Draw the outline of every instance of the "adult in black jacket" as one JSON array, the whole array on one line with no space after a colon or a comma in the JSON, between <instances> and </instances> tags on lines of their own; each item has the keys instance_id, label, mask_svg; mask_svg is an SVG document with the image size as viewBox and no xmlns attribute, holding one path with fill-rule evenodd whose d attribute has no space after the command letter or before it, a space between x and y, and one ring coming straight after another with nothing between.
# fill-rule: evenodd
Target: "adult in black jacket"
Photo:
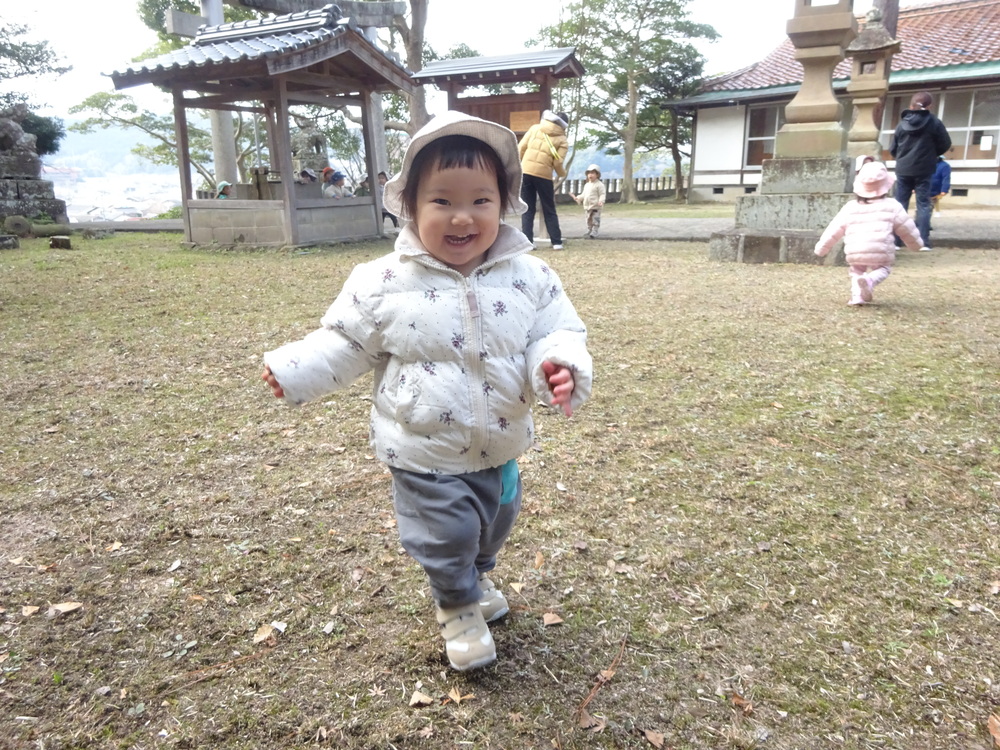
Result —
<instances>
[{"instance_id":1,"label":"adult in black jacket","mask_svg":"<svg viewBox=\"0 0 1000 750\"><path fill-rule=\"evenodd\" d=\"M916 225L921 235L925 249L931 249L930 237L931 207L930 183L936 168L938 157L948 151L951 146L951 139L941 121L929 111L933 101L929 93L921 92L913 95L909 108L903 111L890 146L890 153L895 158L896 198L908 211L911 194L916 193Z\"/></svg>"}]
</instances>

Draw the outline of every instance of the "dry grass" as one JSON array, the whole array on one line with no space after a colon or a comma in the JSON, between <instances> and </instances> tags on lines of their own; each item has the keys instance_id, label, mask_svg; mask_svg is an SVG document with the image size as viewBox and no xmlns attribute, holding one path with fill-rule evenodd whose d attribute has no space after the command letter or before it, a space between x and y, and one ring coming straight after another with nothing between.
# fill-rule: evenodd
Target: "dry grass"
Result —
<instances>
[{"instance_id":1,"label":"dry grass","mask_svg":"<svg viewBox=\"0 0 1000 750\"><path fill-rule=\"evenodd\" d=\"M51 252L41 239L0 255L2 390L0 638L0 746L14 748L652 748L758 748L991 748L987 719L1000 711L1000 583L1000 350L1000 266L996 252L954 251L904 255L870 308L848 308L846 270L838 267L712 265L702 244L609 243L549 255L590 328L596 365L595 398L570 421L540 411L538 445L523 458L526 509L496 573L515 609L496 632L498 665L466 676L447 670L421 571L399 550L388 496L389 478L366 447L367 380L321 404L293 411L272 400L259 380L260 352L310 331L354 264L389 250L383 243L309 253L201 253L179 249L176 237L122 236ZM81 601L82 609L49 619L49 605ZM286 622L285 631L255 644L259 627ZM435 700L427 707L408 705L417 689ZM564 624L544 627L544 613L558 613ZM579 727L582 704L594 726Z\"/></svg>"}]
</instances>

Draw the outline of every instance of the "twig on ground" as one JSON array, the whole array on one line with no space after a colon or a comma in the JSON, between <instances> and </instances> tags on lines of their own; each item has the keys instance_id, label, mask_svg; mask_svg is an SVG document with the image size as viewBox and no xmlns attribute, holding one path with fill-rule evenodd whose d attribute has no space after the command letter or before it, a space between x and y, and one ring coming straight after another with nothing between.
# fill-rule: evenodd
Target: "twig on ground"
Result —
<instances>
[{"instance_id":1,"label":"twig on ground","mask_svg":"<svg viewBox=\"0 0 1000 750\"><path fill-rule=\"evenodd\" d=\"M602 686L609 682L621 661L624 654L628 638L628 631L622 638L620 647L618 652L608 669L602 671L598 674L596 682L588 694L576 709L575 716L578 723L587 706L594 698Z\"/></svg>"}]
</instances>

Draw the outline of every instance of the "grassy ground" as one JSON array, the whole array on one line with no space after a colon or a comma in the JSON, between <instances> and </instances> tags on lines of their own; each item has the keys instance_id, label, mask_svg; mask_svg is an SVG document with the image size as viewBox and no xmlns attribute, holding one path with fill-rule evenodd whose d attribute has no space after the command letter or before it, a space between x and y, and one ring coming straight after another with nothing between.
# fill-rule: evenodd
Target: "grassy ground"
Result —
<instances>
[{"instance_id":1,"label":"grassy ground","mask_svg":"<svg viewBox=\"0 0 1000 750\"><path fill-rule=\"evenodd\" d=\"M845 268L712 264L701 244L613 243L542 255L554 265L588 325L596 367L595 396L571 421L539 408L537 445L524 456L525 511L495 573L514 609L496 633L498 664L465 676L447 669L422 573L399 548L388 496L389 478L366 446L369 379L322 402L293 411L271 398L259 378L261 352L311 330L354 264L388 251L384 242L302 253L209 253L180 249L177 236L120 236L54 251L41 239L0 254L0 357L3 364L0 458L0 748L675 748L879 748L988 750L990 715L1000 714L1000 443L999 256L970 250L904 255L870 307L849 309Z\"/></svg>"}]
</instances>

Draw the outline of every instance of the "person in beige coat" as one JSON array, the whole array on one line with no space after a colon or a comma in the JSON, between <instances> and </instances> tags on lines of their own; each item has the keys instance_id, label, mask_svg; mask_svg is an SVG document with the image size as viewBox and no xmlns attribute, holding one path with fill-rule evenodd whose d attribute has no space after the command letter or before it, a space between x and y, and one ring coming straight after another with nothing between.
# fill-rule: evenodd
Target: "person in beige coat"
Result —
<instances>
[{"instance_id":1,"label":"person in beige coat","mask_svg":"<svg viewBox=\"0 0 1000 750\"><path fill-rule=\"evenodd\" d=\"M518 146L523 176L520 196L528 208L521 218L523 232L533 243L533 228L536 211L536 204L540 202L545 225L551 241L553 250L563 250L562 237L555 202L553 171L562 178L566 176L564 162L568 149L566 130L568 126L568 116L565 112L554 113L547 109L543 113L539 123L530 127L521 139Z\"/></svg>"}]
</instances>

